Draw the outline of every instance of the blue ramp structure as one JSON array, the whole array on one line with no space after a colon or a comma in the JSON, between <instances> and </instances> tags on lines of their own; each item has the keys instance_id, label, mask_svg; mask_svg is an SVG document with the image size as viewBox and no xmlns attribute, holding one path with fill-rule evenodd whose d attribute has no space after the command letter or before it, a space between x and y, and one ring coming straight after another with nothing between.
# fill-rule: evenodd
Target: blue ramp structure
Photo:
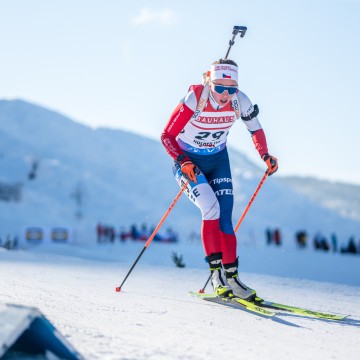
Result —
<instances>
[{"instance_id":1,"label":"blue ramp structure","mask_svg":"<svg viewBox=\"0 0 360 360\"><path fill-rule=\"evenodd\" d=\"M56 329L41 313L37 308L23 306L11 304L0 304L0 359L31 359L31 355L35 359L53 359L82 360L83 358Z\"/></svg>"}]
</instances>

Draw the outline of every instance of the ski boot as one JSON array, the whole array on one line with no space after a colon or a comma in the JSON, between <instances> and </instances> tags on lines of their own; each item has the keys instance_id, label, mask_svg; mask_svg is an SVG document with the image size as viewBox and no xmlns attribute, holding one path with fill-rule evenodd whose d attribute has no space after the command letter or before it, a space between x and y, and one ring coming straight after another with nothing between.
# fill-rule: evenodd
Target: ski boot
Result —
<instances>
[{"instance_id":1,"label":"ski boot","mask_svg":"<svg viewBox=\"0 0 360 360\"><path fill-rule=\"evenodd\" d=\"M222 265L221 261L222 257L222 253L215 253L205 257L209 265L211 273L211 281L214 291L218 297L231 297L233 296L231 288L227 282L222 270Z\"/></svg>"},{"instance_id":2,"label":"ski boot","mask_svg":"<svg viewBox=\"0 0 360 360\"><path fill-rule=\"evenodd\" d=\"M245 300L251 301L255 300L256 296L256 291L250 288L240 281L239 277L238 276L238 258L234 263L226 264L223 265L228 285L230 286L234 295L241 298Z\"/></svg>"}]
</instances>

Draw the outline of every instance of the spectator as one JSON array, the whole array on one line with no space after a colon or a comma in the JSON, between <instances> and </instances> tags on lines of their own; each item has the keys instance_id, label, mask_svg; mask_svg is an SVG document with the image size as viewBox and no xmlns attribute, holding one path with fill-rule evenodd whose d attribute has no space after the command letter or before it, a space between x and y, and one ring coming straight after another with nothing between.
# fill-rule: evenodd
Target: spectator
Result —
<instances>
[{"instance_id":1,"label":"spectator","mask_svg":"<svg viewBox=\"0 0 360 360\"><path fill-rule=\"evenodd\" d=\"M355 254L357 253L356 244L355 246L355 241L354 237L350 237L347 247L345 247L341 249L341 253L348 253Z\"/></svg>"},{"instance_id":2,"label":"spectator","mask_svg":"<svg viewBox=\"0 0 360 360\"><path fill-rule=\"evenodd\" d=\"M111 244L112 243L114 243L116 234L115 231L114 227L110 227L109 230L109 235Z\"/></svg>"},{"instance_id":3,"label":"spectator","mask_svg":"<svg viewBox=\"0 0 360 360\"><path fill-rule=\"evenodd\" d=\"M313 243L315 250L320 250L321 248L321 244L322 236L321 232L317 232L314 237L313 239Z\"/></svg>"},{"instance_id":4,"label":"spectator","mask_svg":"<svg viewBox=\"0 0 360 360\"><path fill-rule=\"evenodd\" d=\"M324 237L323 236L320 242L320 249L321 249L327 252L328 250L329 252L330 247L328 242L326 238Z\"/></svg>"},{"instance_id":5,"label":"spectator","mask_svg":"<svg viewBox=\"0 0 360 360\"><path fill-rule=\"evenodd\" d=\"M307 244L307 235L306 231L302 230L296 233L296 242L299 248L305 248Z\"/></svg>"},{"instance_id":6,"label":"spectator","mask_svg":"<svg viewBox=\"0 0 360 360\"><path fill-rule=\"evenodd\" d=\"M96 230L97 232L97 242L101 242L102 241L103 229L101 223L98 223L97 226Z\"/></svg>"},{"instance_id":7,"label":"spectator","mask_svg":"<svg viewBox=\"0 0 360 360\"><path fill-rule=\"evenodd\" d=\"M281 236L280 230L277 227L274 231L273 238L274 236L274 243L278 246L280 246L282 241Z\"/></svg>"},{"instance_id":8,"label":"spectator","mask_svg":"<svg viewBox=\"0 0 360 360\"><path fill-rule=\"evenodd\" d=\"M130 238L130 234L126 232L124 227L122 226L120 229L119 234L119 238L121 242L124 242L129 236Z\"/></svg>"},{"instance_id":9,"label":"spectator","mask_svg":"<svg viewBox=\"0 0 360 360\"><path fill-rule=\"evenodd\" d=\"M147 229L147 226L144 222L141 227L140 233L138 237L141 240L146 241L149 237L149 233Z\"/></svg>"},{"instance_id":10,"label":"spectator","mask_svg":"<svg viewBox=\"0 0 360 360\"><path fill-rule=\"evenodd\" d=\"M266 241L267 245L270 245L272 243L273 239L273 234L271 229L269 228L267 228L266 231Z\"/></svg>"},{"instance_id":11,"label":"spectator","mask_svg":"<svg viewBox=\"0 0 360 360\"><path fill-rule=\"evenodd\" d=\"M337 252L337 237L335 233L333 233L331 234L331 238L332 248L333 252Z\"/></svg>"},{"instance_id":12,"label":"spectator","mask_svg":"<svg viewBox=\"0 0 360 360\"><path fill-rule=\"evenodd\" d=\"M131 225L130 231L132 240L136 240L138 239L140 234L135 224Z\"/></svg>"}]
</instances>

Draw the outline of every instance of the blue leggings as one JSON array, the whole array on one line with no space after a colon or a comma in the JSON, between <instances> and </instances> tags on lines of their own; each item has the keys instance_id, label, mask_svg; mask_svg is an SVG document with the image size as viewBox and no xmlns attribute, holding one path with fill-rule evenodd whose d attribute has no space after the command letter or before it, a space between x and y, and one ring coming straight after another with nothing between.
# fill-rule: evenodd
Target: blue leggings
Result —
<instances>
[{"instance_id":1,"label":"blue leggings","mask_svg":"<svg viewBox=\"0 0 360 360\"><path fill-rule=\"evenodd\" d=\"M208 155L200 155L184 152L199 169L201 174L197 176L198 181L196 184L190 181L186 194L190 200L194 202L201 210L203 220L214 220L219 219L220 230L226 234L234 234L232 222L233 198L233 190L231 173L229 159L226 147L218 153ZM180 186L187 180L182 174L178 163L174 161L174 167L173 169L175 177Z\"/></svg>"}]
</instances>

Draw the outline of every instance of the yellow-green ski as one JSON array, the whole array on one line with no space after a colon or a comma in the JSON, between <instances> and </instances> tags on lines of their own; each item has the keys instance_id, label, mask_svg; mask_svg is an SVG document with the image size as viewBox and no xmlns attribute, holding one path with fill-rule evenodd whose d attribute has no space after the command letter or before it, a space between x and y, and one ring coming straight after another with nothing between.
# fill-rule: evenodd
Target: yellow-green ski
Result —
<instances>
[{"instance_id":1,"label":"yellow-green ski","mask_svg":"<svg viewBox=\"0 0 360 360\"><path fill-rule=\"evenodd\" d=\"M265 300L260 298L256 298L254 302L250 302L264 308L278 310L282 310L296 314L305 316L325 319L332 320L338 320L336 321L342 320L348 317L350 315L343 315L316 311L304 308L287 305L281 304L274 302Z\"/></svg>"},{"instance_id":2,"label":"yellow-green ski","mask_svg":"<svg viewBox=\"0 0 360 360\"><path fill-rule=\"evenodd\" d=\"M207 301L227 306L254 313L261 316L266 317L272 317L277 314L275 311L267 309L250 302L238 301L242 299L235 297L219 297L215 294L210 294L195 292L190 292L190 294L206 301Z\"/></svg>"},{"instance_id":3,"label":"yellow-green ski","mask_svg":"<svg viewBox=\"0 0 360 360\"><path fill-rule=\"evenodd\" d=\"M209 301L238 308L247 310L258 314L267 317L271 317L277 314L276 310L277 311L284 311L299 315L316 318L323 319L339 321L346 319L349 315L344 315L324 312L298 307L282 304L262 299L258 297L253 301L247 301L235 296L228 298L223 298L216 296L216 294L201 293L195 292L190 292L190 294L199 298Z\"/></svg>"}]
</instances>

